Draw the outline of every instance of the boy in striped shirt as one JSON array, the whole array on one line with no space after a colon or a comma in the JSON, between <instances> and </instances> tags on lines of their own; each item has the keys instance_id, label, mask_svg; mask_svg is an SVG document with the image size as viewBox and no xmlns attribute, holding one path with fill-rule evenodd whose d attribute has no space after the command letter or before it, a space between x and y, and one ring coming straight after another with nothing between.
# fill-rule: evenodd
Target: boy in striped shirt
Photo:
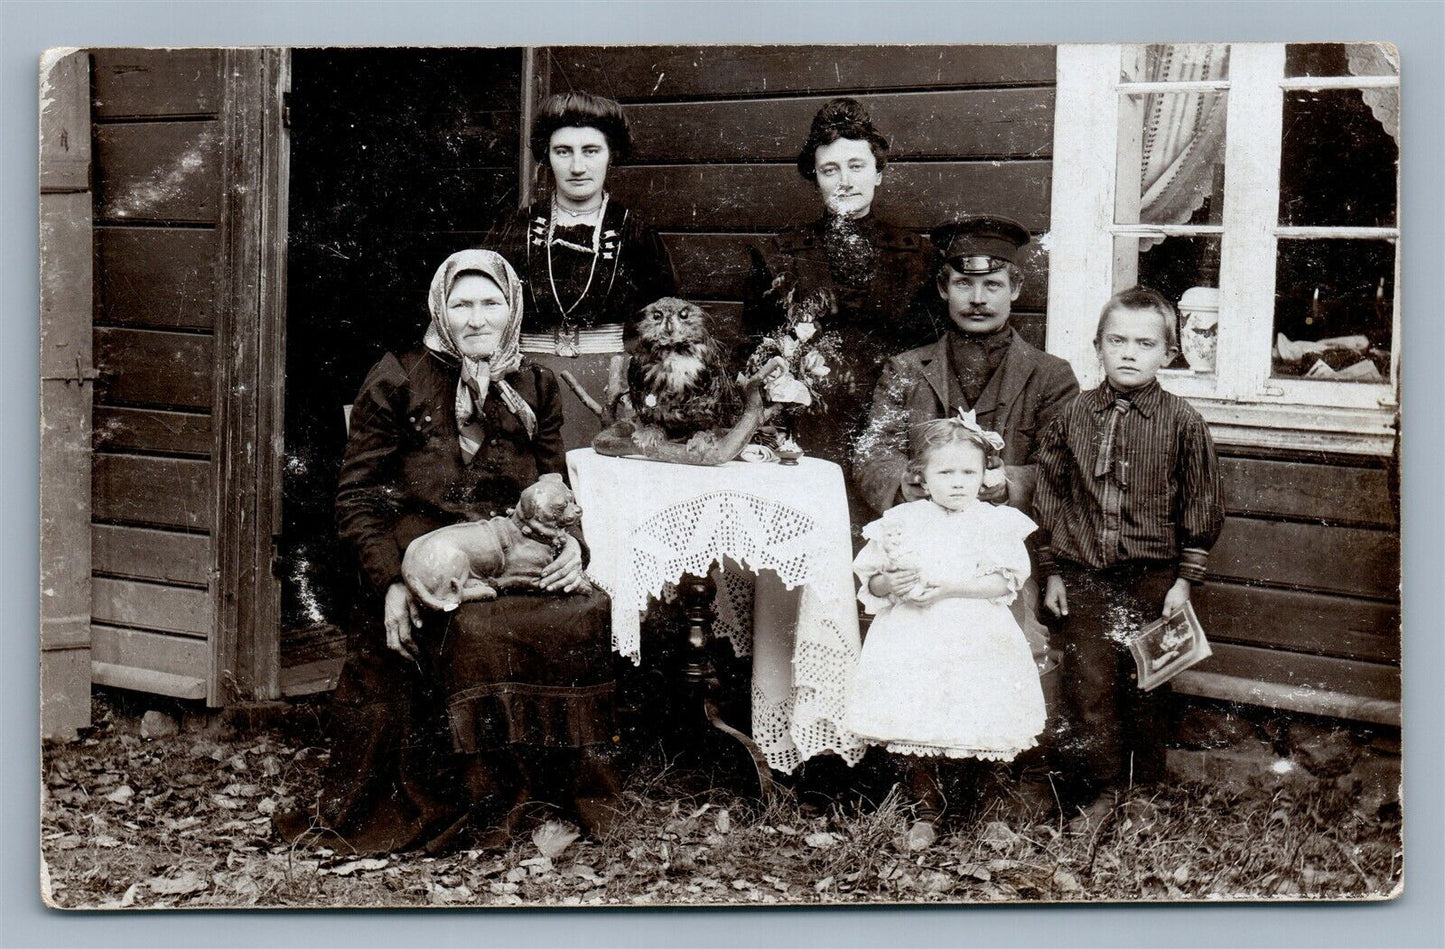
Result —
<instances>
[{"instance_id":1,"label":"boy in striped shirt","mask_svg":"<svg viewBox=\"0 0 1445 949\"><path fill-rule=\"evenodd\" d=\"M1192 587L1204 581L1208 553L1223 527L1224 515L1218 462L1206 423L1192 405L1162 389L1155 376L1178 353L1176 312L1169 301L1153 290L1137 287L1117 294L1102 308L1094 345L1107 378L1098 388L1080 394L1043 432L1036 451L1039 475L1034 501L1040 574L1046 578L1043 605L1060 619L1063 738L1057 747L1072 802L1096 817L1113 804L1116 792L1129 785L1159 781L1165 776L1161 688L1147 693L1138 689L1127 637L1158 616L1175 614L1189 601Z\"/></svg>"}]
</instances>

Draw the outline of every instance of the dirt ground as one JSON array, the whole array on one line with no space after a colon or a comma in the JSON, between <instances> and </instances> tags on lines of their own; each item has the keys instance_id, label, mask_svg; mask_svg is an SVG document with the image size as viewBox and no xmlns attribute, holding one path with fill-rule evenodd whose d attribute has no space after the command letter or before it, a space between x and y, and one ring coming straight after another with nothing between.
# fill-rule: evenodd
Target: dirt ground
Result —
<instances>
[{"instance_id":1,"label":"dirt ground","mask_svg":"<svg viewBox=\"0 0 1445 949\"><path fill-rule=\"evenodd\" d=\"M318 736L323 706L298 706L256 728L222 724L187 711L176 734L142 738L142 705L121 692L97 695L94 726L76 742L47 747L44 757L41 844L47 901L59 908L306 906L757 904L1131 900L1379 899L1397 890L1402 866L1396 759L1381 770L1368 735L1350 737L1341 758L1307 739L1263 767L1222 767L1238 749L1187 752L1203 780L1184 779L1133 794L1101 820L1082 826L1056 810L1027 818L1005 785L992 786L972 813L947 825L931 848L909 851L904 837L912 816L895 793L873 807L836 806L824 814L804 809L790 793L764 808L732 791L706 788L659 756L643 759L626 788L629 813L604 840L573 839L569 828L551 822L503 852L464 851L442 858L402 855L358 860L322 849L293 849L272 835L271 814L308 801L326 754ZM1243 739L1272 747L1268 728L1255 723Z\"/></svg>"}]
</instances>

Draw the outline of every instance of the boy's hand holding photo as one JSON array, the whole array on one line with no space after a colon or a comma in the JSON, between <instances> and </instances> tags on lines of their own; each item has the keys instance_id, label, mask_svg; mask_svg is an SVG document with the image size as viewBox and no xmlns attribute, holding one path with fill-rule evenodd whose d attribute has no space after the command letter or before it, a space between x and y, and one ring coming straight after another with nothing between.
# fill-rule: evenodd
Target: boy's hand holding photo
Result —
<instances>
[{"instance_id":1,"label":"boy's hand holding photo","mask_svg":"<svg viewBox=\"0 0 1445 949\"><path fill-rule=\"evenodd\" d=\"M1191 585L1188 580L1181 578L1175 581L1165 597L1161 614L1163 618L1170 619L1180 612L1189 603L1191 594Z\"/></svg>"}]
</instances>

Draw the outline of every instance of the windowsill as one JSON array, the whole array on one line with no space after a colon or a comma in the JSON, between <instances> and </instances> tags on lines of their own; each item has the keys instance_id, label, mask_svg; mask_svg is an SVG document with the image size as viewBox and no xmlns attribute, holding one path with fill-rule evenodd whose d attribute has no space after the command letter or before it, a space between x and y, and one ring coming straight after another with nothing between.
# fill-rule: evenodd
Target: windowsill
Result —
<instances>
[{"instance_id":1,"label":"windowsill","mask_svg":"<svg viewBox=\"0 0 1445 949\"><path fill-rule=\"evenodd\" d=\"M1226 445L1386 457L1394 453L1396 412L1394 408L1348 408L1299 405L1232 402L1218 399L1189 397L1190 401L1210 425L1211 432L1217 444Z\"/></svg>"},{"instance_id":2,"label":"windowsill","mask_svg":"<svg viewBox=\"0 0 1445 949\"><path fill-rule=\"evenodd\" d=\"M1388 458L1394 451L1397 417L1396 405L1378 405L1380 391L1388 391L1382 386L1360 386L1355 393L1374 395L1373 404L1350 406L1312 404L1302 401L1284 401L1289 395L1246 402L1227 399L1215 395L1216 376L1184 369L1160 371L1159 382L1166 390L1188 400L1208 422L1215 441L1220 445ZM1102 381L1095 366L1089 371L1075 370L1082 387L1088 390ZM1324 386L1355 386L1351 383L1315 383ZM1295 391L1292 396L1312 394Z\"/></svg>"},{"instance_id":3,"label":"windowsill","mask_svg":"<svg viewBox=\"0 0 1445 949\"><path fill-rule=\"evenodd\" d=\"M1184 369L1160 371L1160 383L1169 391L1189 400L1209 423L1216 442L1227 445L1387 457L1393 452L1397 411L1394 404L1380 404L1380 393L1387 390L1384 386L1299 380L1270 380L1279 383L1278 391L1249 402L1235 401L1215 396L1215 375ZM1321 404L1325 398L1346 396L1353 404Z\"/></svg>"}]
</instances>

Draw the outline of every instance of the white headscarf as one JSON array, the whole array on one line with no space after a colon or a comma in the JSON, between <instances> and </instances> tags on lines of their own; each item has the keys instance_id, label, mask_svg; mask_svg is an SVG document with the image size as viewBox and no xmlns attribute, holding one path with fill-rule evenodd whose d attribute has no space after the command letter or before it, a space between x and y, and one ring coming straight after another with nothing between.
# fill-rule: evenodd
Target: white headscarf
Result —
<instances>
[{"instance_id":1,"label":"white headscarf","mask_svg":"<svg viewBox=\"0 0 1445 949\"><path fill-rule=\"evenodd\" d=\"M471 455L476 451L475 427L479 425L482 409L490 389L494 386L507 407L522 423L529 437L536 438L537 422L534 411L504 378L521 366L519 344L523 307L520 281L511 265L499 254L490 250L468 249L453 254L438 268L431 284L428 301L431 321L424 338L424 346L433 351L447 354L459 360L462 368L457 391L457 421L463 448ZM509 308L509 320L491 357L471 359L461 353L446 317L447 300L458 278L467 273L478 273L493 281L501 290Z\"/></svg>"}]
</instances>

